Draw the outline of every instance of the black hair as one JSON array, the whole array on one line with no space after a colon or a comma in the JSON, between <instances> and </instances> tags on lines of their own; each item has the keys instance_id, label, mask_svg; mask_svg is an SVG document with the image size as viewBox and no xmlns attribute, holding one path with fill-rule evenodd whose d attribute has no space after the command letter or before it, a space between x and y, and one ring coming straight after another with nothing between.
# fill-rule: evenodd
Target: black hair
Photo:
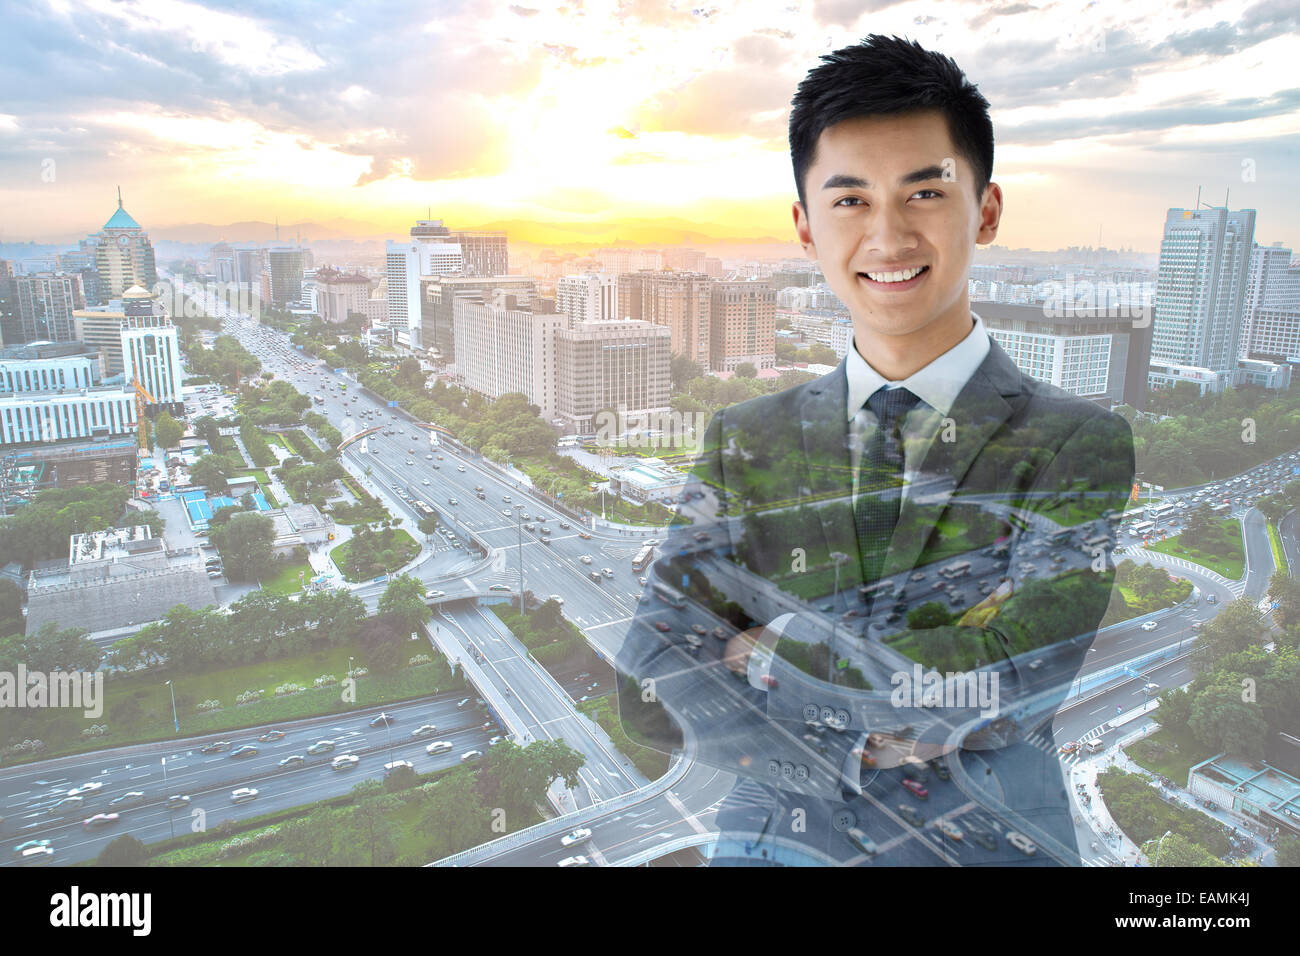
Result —
<instances>
[{"instance_id":1,"label":"black hair","mask_svg":"<svg viewBox=\"0 0 1300 956\"><path fill-rule=\"evenodd\" d=\"M994 142L988 102L950 57L923 48L915 41L873 34L852 45L822 56L822 64L812 69L796 89L789 121L789 140L797 193L806 213L805 177L814 160L817 141L824 130L845 120L876 115L895 115L935 109L944 116L954 147L973 168L977 204L992 177Z\"/></svg>"}]
</instances>

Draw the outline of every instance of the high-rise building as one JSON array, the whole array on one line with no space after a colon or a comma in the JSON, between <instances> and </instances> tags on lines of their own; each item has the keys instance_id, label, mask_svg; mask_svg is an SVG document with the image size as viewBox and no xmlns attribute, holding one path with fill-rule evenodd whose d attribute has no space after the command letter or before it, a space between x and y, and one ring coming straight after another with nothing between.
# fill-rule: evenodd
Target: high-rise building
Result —
<instances>
[{"instance_id":1,"label":"high-rise building","mask_svg":"<svg viewBox=\"0 0 1300 956\"><path fill-rule=\"evenodd\" d=\"M266 255L264 249L256 247L241 247L233 249L234 269L234 281L247 286L251 289L260 290L262 276L266 269Z\"/></svg>"},{"instance_id":2,"label":"high-rise building","mask_svg":"<svg viewBox=\"0 0 1300 956\"><path fill-rule=\"evenodd\" d=\"M463 251L440 220L420 220L412 227L409 241L386 241L385 254L388 304L387 319L398 343L413 349L426 348L428 343L422 336L421 277L462 274L464 266Z\"/></svg>"},{"instance_id":3,"label":"high-rise building","mask_svg":"<svg viewBox=\"0 0 1300 956\"><path fill-rule=\"evenodd\" d=\"M616 275L604 273L586 273L559 277L556 286L556 308L575 322L596 321L608 321L618 319L617 284Z\"/></svg>"},{"instance_id":4,"label":"high-rise building","mask_svg":"<svg viewBox=\"0 0 1300 956\"><path fill-rule=\"evenodd\" d=\"M1256 213L1250 209L1232 211L1224 207L1193 209L1169 208L1164 227L1157 278L1152 337L1150 384L1160 388L1187 377L1187 373L1173 367L1203 369L1214 375L1232 372L1236 367L1242 330Z\"/></svg>"},{"instance_id":5,"label":"high-rise building","mask_svg":"<svg viewBox=\"0 0 1300 956\"><path fill-rule=\"evenodd\" d=\"M96 238L95 265L100 278L100 299L119 298L127 288L136 285L152 290L157 281L154 251L147 235L133 218L124 210L119 188L118 207Z\"/></svg>"},{"instance_id":6,"label":"high-rise building","mask_svg":"<svg viewBox=\"0 0 1300 956\"><path fill-rule=\"evenodd\" d=\"M236 281L235 249L223 241L215 244L210 248L208 262L208 271L216 282L227 283Z\"/></svg>"},{"instance_id":7,"label":"high-rise building","mask_svg":"<svg viewBox=\"0 0 1300 956\"><path fill-rule=\"evenodd\" d=\"M40 273L33 275L19 275L14 278L21 334L24 341L73 342L76 337L73 316L74 311L85 307L79 276L65 273Z\"/></svg>"},{"instance_id":8,"label":"high-rise building","mask_svg":"<svg viewBox=\"0 0 1300 956\"><path fill-rule=\"evenodd\" d=\"M15 344L24 341L19 317L16 288L12 264L6 260L0 259L0 344Z\"/></svg>"},{"instance_id":9,"label":"high-rise building","mask_svg":"<svg viewBox=\"0 0 1300 956\"><path fill-rule=\"evenodd\" d=\"M315 273L315 302L316 312L324 322L331 324L344 323L353 312L365 316L368 301L370 297L371 283L369 278L358 273L345 273L329 267L323 267Z\"/></svg>"},{"instance_id":10,"label":"high-rise building","mask_svg":"<svg viewBox=\"0 0 1300 956\"><path fill-rule=\"evenodd\" d=\"M1292 250L1277 242L1267 247L1255 245L1252 250L1243 321L1240 358L1256 353L1285 356L1300 355L1295 338L1295 321L1287 318L1288 313L1300 313L1300 266L1291 266Z\"/></svg>"},{"instance_id":11,"label":"high-rise building","mask_svg":"<svg viewBox=\"0 0 1300 956\"><path fill-rule=\"evenodd\" d=\"M452 231L449 240L459 246L463 257L463 264L461 270L464 275L482 277L503 276L509 274L507 234L499 231L491 232Z\"/></svg>"},{"instance_id":12,"label":"high-rise building","mask_svg":"<svg viewBox=\"0 0 1300 956\"><path fill-rule=\"evenodd\" d=\"M714 280L702 273L657 272L643 270L631 273L620 273L617 280L618 314L620 318L648 321L670 328L672 353L690 359L706 371L712 365L711 334L711 299Z\"/></svg>"},{"instance_id":13,"label":"high-rise building","mask_svg":"<svg viewBox=\"0 0 1300 956\"><path fill-rule=\"evenodd\" d=\"M454 306L454 331L457 376L466 387L494 399L508 393L521 393L540 408L542 418L549 422L555 418L557 369L555 334L569 323L566 315L553 312L533 312L514 294L496 289L492 294L462 295L456 298Z\"/></svg>"},{"instance_id":14,"label":"high-rise building","mask_svg":"<svg viewBox=\"0 0 1300 956\"><path fill-rule=\"evenodd\" d=\"M273 308L284 310L290 303L299 301L302 295L305 264L304 250L300 248L280 247L266 250L266 266L264 274L267 278L263 281L263 288L269 296L268 300Z\"/></svg>"},{"instance_id":15,"label":"high-rise building","mask_svg":"<svg viewBox=\"0 0 1300 956\"><path fill-rule=\"evenodd\" d=\"M182 374L177 330L169 316L144 311L145 300L137 299L135 303L124 301L124 315L120 329L125 379L128 388L136 378L160 405L172 405L182 402Z\"/></svg>"},{"instance_id":16,"label":"high-rise building","mask_svg":"<svg viewBox=\"0 0 1300 956\"><path fill-rule=\"evenodd\" d=\"M580 434L590 433L596 428L592 418L603 409L614 409L633 417L668 411L670 386L670 333L666 328L645 321L573 321L569 327L558 327L554 333L556 370L556 417L567 431Z\"/></svg>"},{"instance_id":17,"label":"high-rise building","mask_svg":"<svg viewBox=\"0 0 1300 956\"><path fill-rule=\"evenodd\" d=\"M445 363L452 363L456 360L454 324L456 298L466 295L473 297L485 295L490 299L492 290L499 289L516 294L520 301L531 302L536 293L536 281L529 276L517 276L474 277L470 276L449 275L429 277L421 280L421 340L426 347L431 347L436 358Z\"/></svg>"},{"instance_id":18,"label":"high-rise building","mask_svg":"<svg viewBox=\"0 0 1300 956\"><path fill-rule=\"evenodd\" d=\"M758 369L775 367L775 326L776 292L766 280L714 282L712 289L709 342L710 346L710 368L714 371L734 371L740 364L751 363Z\"/></svg>"}]
</instances>

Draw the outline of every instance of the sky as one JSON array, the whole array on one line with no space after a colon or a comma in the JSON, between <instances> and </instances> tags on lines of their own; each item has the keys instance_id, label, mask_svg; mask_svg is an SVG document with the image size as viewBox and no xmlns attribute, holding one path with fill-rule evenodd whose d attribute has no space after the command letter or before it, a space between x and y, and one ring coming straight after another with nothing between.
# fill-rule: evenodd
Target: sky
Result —
<instances>
[{"instance_id":1,"label":"sky","mask_svg":"<svg viewBox=\"0 0 1300 956\"><path fill-rule=\"evenodd\" d=\"M787 141L789 103L799 82L824 54L874 33L903 35L952 56L990 101L996 139L995 174L1006 200L999 245L1043 249L1100 244L1155 252L1166 208L1204 201L1258 209L1256 241L1300 245L1300 6L1292 0L1092 0L985 3L872 0L741 0L737 2L620 0L313 3L294 0L56 0L31 3L0 0L0 241L66 242L97 231L114 210L120 184L128 212L149 231L188 223L335 222L402 236L429 209L454 229L514 221L567 224L684 219L719 237L794 237L790 206L796 197Z\"/></svg>"}]
</instances>

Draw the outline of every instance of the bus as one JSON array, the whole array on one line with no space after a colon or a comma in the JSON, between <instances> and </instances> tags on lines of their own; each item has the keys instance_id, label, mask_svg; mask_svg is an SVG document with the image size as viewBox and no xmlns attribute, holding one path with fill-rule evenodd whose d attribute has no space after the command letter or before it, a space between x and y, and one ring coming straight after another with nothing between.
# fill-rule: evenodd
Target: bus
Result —
<instances>
[{"instance_id":1,"label":"bus","mask_svg":"<svg viewBox=\"0 0 1300 956\"><path fill-rule=\"evenodd\" d=\"M964 576L970 573L971 567L971 561L955 561L939 569L939 573L942 577L950 579Z\"/></svg>"},{"instance_id":2,"label":"bus","mask_svg":"<svg viewBox=\"0 0 1300 956\"><path fill-rule=\"evenodd\" d=\"M1178 505L1171 503L1152 507L1147 509L1147 517L1151 520L1158 522L1178 512Z\"/></svg>"},{"instance_id":3,"label":"bus","mask_svg":"<svg viewBox=\"0 0 1300 956\"><path fill-rule=\"evenodd\" d=\"M1059 545L1067 543L1073 534L1075 529L1069 528L1065 528L1049 534L1049 541L1053 544Z\"/></svg>"},{"instance_id":4,"label":"bus","mask_svg":"<svg viewBox=\"0 0 1300 956\"><path fill-rule=\"evenodd\" d=\"M1215 515L1222 515L1229 511L1231 506L1228 502L1223 502L1211 506L1210 511Z\"/></svg>"},{"instance_id":5,"label":"bus","mask_svg":"<svg viewBox=\"0 0 1300 956\"><path fill-rule=\"evenodd\" d=\"M1096 535L1085 538L1081 544L1081 549L1084 553L1091 554L1097 548L1101 548L1105 550L1109 550L1111 546L1111 540L1109 536L1104 534L1100 535Z\"/></svg>"},{"instance_id":6,"label":"bus","mask_svg":"<svg viewBox=\"0 0 1300 956\"><path fill-rule=\"evenodd\" d=\"M674 608L680 610L685 608L685 598L680 592L669 586L659 581L653 582L653 590L656 596Z\"/></svg>"},{"instance_id":7,"label":"bus","mask_svg":"<svg viewBox=\"0 0 1300 956\"><path fill-rule=\"evenodd\" d=\"M1134 523L1129 530L1131 534L1140 537L1144 537L1154 531L1156 526L1154 521L1147 520Z\"/></svg>"},{"instance_id":8,"label":"bus","mask_svg":"<svg viewBox=\"0 0 1300 956\"><path fill-rule=\"evenodd\" d=\"M423 517L428 517L433 515L434 513L433 509L425 502L420 500L416 500L415 503L417 509Z\"/></svg>"},{"instance_id":9,"label":"bus","mask_svg":"<svg viewBox=\"0 0 1300 956\"><path fill-rule=\"evenodd\" d=\"M641 573L649 564L653 558L654 554L654 546L643 546L633 559L632 564L634 570Z\"/></svg>"},{"instance_id":10,"label":"bus","mask_svg":"<svg viewBox=\"0 0 1300 956\"><path fill-rule=\"evenodd\" d=\"M313 396L313 401L317 404L323 404L324 400L322 395L317 394Z\"/></svg>"},{"instance_id":11,"label":"bus","mask_svg":"<svg viewBox=\"0 0 1300 956\"><path fill-rule=\"evenodd\" d=\"M895 584L891 581L879 581L870 585L864 585L859 588L859 592L860 598L864 601L872 601L878 597L883 598L892 598L895 593Z\"/></svg>"}]
</instances>

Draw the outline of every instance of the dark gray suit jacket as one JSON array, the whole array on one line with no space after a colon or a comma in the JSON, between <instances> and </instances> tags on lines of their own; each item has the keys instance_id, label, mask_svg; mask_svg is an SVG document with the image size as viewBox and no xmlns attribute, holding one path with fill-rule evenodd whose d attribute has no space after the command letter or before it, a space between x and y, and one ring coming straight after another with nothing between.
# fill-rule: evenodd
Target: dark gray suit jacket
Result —
<instances>
[{"instance_id":1,"label":"dark gray suit jacket","mask_svg":"<svg viewBox=\"0 0 1300 956\"><path fill-rule=\"evenodd\" d=\"M853 513L845 363L817 381L725 409L712 419L678 514L618 658L621 713L631 737L669 751L684 745L700 760L758 786L839 821L839 807L858 805L857 815L888 812L872 794L881 784L869 761L890 762L907 750L943 749L954 785L1008 828L1027 833L1044 849L1037 857L1077 863L1059 762L1037 735L1051 720L1077 674L1112 595L1113 567L1108 552L1135 473L1129 424L1095 405L1024 375L994 341L987 357L959 395L948 419L936 423L900 512L879 580L902 594L909 611L952 592L958 617L951 623L909 627L892 597L862 581ZM966 560L981 578L1002 577L1005 601L960 591ZM892 481L877 485L864 475L863 494L880 499L901 493ZM843 655L867 661L866 675L831 667ZM983 750L984 779L975 779L961 756ZM910 690L918 671L933 672L928 700ZM1051 533L1052 569L1023 567L1046 557L1040 542ZM817 830L812 856L836 858Z\"/></svg>"}]
</instances>

